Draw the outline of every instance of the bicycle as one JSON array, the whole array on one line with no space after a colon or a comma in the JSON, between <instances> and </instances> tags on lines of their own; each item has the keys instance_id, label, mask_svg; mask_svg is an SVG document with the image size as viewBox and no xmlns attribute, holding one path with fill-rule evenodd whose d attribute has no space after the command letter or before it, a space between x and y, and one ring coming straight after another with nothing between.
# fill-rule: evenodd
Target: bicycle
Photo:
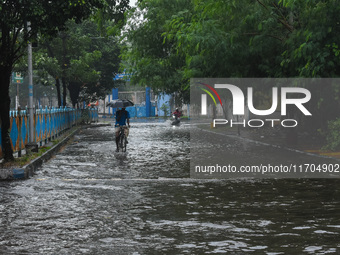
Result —
<instances>
[{"instance_id":1,"label":"bicycle","mask_svg":"<svg viewBox=\"0 0 340 255\"><path fill-rule=\"evenodd\" d=\"M122 152L126 152L127 138L125 134L125 128L128 128L125 126L119 126L120 130L119 131L118 138L119 136L118 144L118 148L120 148Z\"/></svg>"}]
</instances>

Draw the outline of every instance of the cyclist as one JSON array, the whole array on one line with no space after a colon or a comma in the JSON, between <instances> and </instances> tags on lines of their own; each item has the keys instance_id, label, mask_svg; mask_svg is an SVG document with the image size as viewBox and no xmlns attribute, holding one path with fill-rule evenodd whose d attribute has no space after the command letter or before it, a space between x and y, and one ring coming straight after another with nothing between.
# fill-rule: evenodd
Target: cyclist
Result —
<instances>
[{"instance_id":1,"label":"cyclist","mask_svg":"<svg viewBox=\"0 0 340 255\"><path fill-rule=\"evenodd\" d=\"M124 128L126 138L127 137L129 133L130 121L129 123L130 116L129 112L124 109L126 108L122 108L121 110L116 111L115 117L116 119L115 127L116 145L117 147L116 151L119 151L119 145L118 147L119 141L119 136L120 126L123 126ZM128 126L127 128L126 124L127 122ZM127 144L127 141L126 142Z\"/></svg>"}]
</instances>

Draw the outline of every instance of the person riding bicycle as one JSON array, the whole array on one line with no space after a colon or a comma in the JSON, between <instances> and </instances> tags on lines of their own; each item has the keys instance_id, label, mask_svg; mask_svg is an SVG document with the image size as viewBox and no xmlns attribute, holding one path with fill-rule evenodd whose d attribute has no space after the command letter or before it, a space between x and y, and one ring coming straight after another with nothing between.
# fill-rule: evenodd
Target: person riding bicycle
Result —
<instances>
[{"instance_id":1,"label":"person riding bicycle","mask_svg":"<svg viewBox=\"0 0 340 255\"><path fill-rule=\"evenodd\" d=\"M119 151L119 145L118 147L119 141L119 136L120 126L123 126L125 132L125 136L128 137L129 132L130 122L129 123L130 116L129 112L124 109L126 108L122 108L121 110L116 111L115 118L116 118L115 129L116 142L117 150L115 151ZM127 128L126 124L127 122L128 126ZM127 144L127 141L126 142Z\"/></svg>"},{"instance_id":2,"label":"person riding bicycle","mask_svg":"<svg viewBox=\"0 0 340 255\"><path fill-rule=\"evenodd\" d=\"M182 115L180 111L179 111L177 107L176 109L173 113L174 116L175 114L176 120Z\"/></svg>"}]
</instances>

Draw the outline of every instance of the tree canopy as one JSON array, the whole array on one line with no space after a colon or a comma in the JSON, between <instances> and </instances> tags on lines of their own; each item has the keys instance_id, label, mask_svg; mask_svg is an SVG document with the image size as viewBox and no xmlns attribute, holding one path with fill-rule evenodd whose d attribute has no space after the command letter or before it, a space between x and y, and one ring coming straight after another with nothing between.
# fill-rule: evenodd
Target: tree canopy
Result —
<instances>
[{"instance_id":1,"label":"tree canopy","mask_svg":"<svg viewBox=\"0 0 340 255\"><path fill-rule=\"evenodd\" d=\"M185 59L183 54L178 54L176 47L176 40L166 40L163 35L166 31L166 25L171 20L172 16L178 13L185 12L184 10L192 8L190 1L179 1L165 0L163 1L141 1L137 8L133 9L128 18L128 23L122 34L122 42L124 45L122 51L122 69L129 73L133 73L131 82L137 84L150 86L156 92L176 93L183 98L189 99L188 92L185 87L188 83L183 74L183 68L185 64Z\"/></svg>"},{"instance_id":2,"label":"tree canopy","mask_svg":"<svg viewBox=\"0 0 340 255\"><path fill-rule=\"evenodd\" d=\"M66 104L66 91L70 92L73 107L82 100L87 102L105 97L106 93L111 89L117 85L113 78L118 71L119 63L119 52L118 41L116 36L123 24L125 19L124 13L129 9L128 0L115 1L111 0L106 0L102 8L98 9L90 18L80 23L70 21L67 23L64 31L60 31L54 38L45 40L40 50L47 53L50 59L56 59L56 64L55 68L50 68L51 61L45 61L37 68L48 73L55 78L59 101L59 105ZM60 87L62 84L63 98L60 98L61 91Z\"/></svg>"},{"instance_id":3,"label":"tree canopy","mask_svg":"<svg viewBox=\"0 0 340 255\"><path fill-rule=\"evenodd\" d=\"M180 95L183 101L186 101L189 88L189 79L197 77L211 78L226 77L269 77L282 78L303 77L307 78L316 77L328 78L339 77L340 73L339 43L340 39L340 27L339 23L340 7L337 1L333 0L326 1L302 0L245 0L229 1L219 0L179 0L171 1L150 0L139 2L138 7L131 11L129 22L123 37L124 46L122 56L122 68L133 72L133 82L150 85L154 90ZM327 89L313 88L315 94L321 96L310 105L318 110L318 118L331 119L337 116L337 111L328 111L328 108L339 109L339 86L328 86Z\"/></svg>"},{"instance_id":4,"label":"tree canopy","mask_svg":"<svg viewBox=\"0 0 340 255\"><path fill-rule=\"evenodd\" d=\"M45 36L52 36L65 28L65 24L67 20L73 19L78 22L92 14L95 9L103 7L103 0L90 0L86 1L80 0L56 0L52 1L24 0L0 1L0 94L2 98L0 102L0 119L2 124L1 135L5 160L13 160L13 154L8 133L9 127L9 110L10 105L9 90L10 79L14 64L25 54L27 42L32 39L38 34ZM30 29L27 29L27 22L30 22Z\"/></svg>"},{"instance_id":5,"label":"tree canopy","mask_svg":"<svg viewBox=\"0 0 340 255\"><path fill-rule=\"evenodd\" d=\"M115 86L113 79L114 75L118 72L119 56L119 49L115 37L111 36L101 36L97 28L97 24L92 20L87 20L79 24L69 20L67 26L67 30L62 32L56 37L51 40L45 40L41 45L39 50L42 54L42 60L38 59L37 69L41 71L39 76L45 77L44 72L55 78L57 87L60 82L70 93L71 100L74 107L81 99L87 102L93 99L103 98L108 91ZM60 102L66 103L66 99L60 100Z\"/></svg>"},{"instance_id":6,"label":"tree canopy","mask_svg":"<svg viewBox=\"0 0 340 255\"><path fill-rule=\"evenodd\" d=\"M124 35L125 48L123 54L123 68L130 68L134 73L134 81L142 83L149 83L156 88L174 92L179 89L186 90L188 86L180 86L179 83L193 77L339 77L339 71L339 20L340 8L336 0L325 1L283 0L276 1L268 0L241 0L235 1L213 0L183 0L169 1L149 0L140 2L137 8L130 13L130 22Z\"/></svg>"}]
</instances>

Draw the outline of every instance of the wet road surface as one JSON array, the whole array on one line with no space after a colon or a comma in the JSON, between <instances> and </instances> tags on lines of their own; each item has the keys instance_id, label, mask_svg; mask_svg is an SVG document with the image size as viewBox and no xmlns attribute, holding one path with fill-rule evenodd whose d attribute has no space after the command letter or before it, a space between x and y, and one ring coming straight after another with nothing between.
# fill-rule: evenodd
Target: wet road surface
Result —
<instances>
[{"instance_id":1,"label":"wet road surface","mask_svg":"<svg viewBox=\"0 0 340 255\"><path fill-rule=\"evenodd\" d=\"M0 182L0 254L269 254L340 254L340 183L338 179L247 180L195 180L189 178L190 125L173 128L167 123L133 123L130 133L127 153L115 153L115 148L112 127L88 128L78 134L70 145L48 162L30 180L11 182Z\"/></svg>"}]
</instances>

